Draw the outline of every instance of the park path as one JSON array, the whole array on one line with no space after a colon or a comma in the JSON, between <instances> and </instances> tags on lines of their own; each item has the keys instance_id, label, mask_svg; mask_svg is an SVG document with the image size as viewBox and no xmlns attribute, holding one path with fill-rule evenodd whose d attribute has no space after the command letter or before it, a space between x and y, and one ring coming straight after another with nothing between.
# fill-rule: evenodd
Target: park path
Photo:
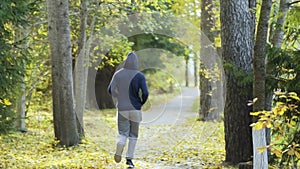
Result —
<instances>
[{"instance_id":1,"label":"park path","mask_svg":"<svg viewBox=\"0 0 300 169\"><path fill-rule=\"evenodd\" d=\"M182 128L178 133L178 128L187 118L191 118L196 119L199 113L193 112L191 110L195 101L196 101L199 96L199 90L196 88L181 88L180 94L169 101L169 102L158 105L152 105L152 107L145 112L143 112L143 120L141 124L140 130L140 134L138 142L136 149L136 160L142 163L149 157L153 158L163 152L168 152L175 146L181 142L189 133L189 128ZM174 166L162 166L158 163L152 164L153 168L170 168L174 169Z\"/></svg>"},{"instance_id":2,"label":"park path","mask_svg":"<svg viewBox=\"0 0 300 169\"><path fill-rule=\"evenodd\" d=\"M192 124L182 123L188 118L196 119L198 114L195 112L190 111L194 103L199 96L199 90L196 88L182 88L179 94L168 102L157 105L152 105L147 111L143 112L143 120L140 126L140 133L136 148L134 161L137 166L136 168L151 169L167 169L184 168L181 166L177 167L171 166L167 166L159 161L162 159L154 159L164 153L172 152L172 148L176 147L181 141L188 137L189 133L191 133ZM98 112L91 112L90 117L85 117L86 121L85 126L88 132L86 133L96 142L98 142L100 148L109 153L109 158L113 157L115 149L115 139L117 134L117 130L115 122L116 118L113 114L109 119L99 116ZM110 168L124 169L124 161L117 164L113 162L107 167ZM126 151L125 149L123 155L125 155Z\"/></svg>"},{"instance_id":3,"label":"park path","mask_svg":"<svg viewBox=\"0 0 300 169\"><path fill-rule=\"evenodd\" d=\"M143 118L142 125L148 126L147 125L163 124L170 125L175 124L182 121L187 117L195 116L198 114L195 112L191 112L189 111L192 107L195 101L199 96L199 92L198 88L181 88L181 91L179 95L174 98L169 102L158 105L152 105L152 107L145 112L143 112Z\"/></svg>"}]
</instances>

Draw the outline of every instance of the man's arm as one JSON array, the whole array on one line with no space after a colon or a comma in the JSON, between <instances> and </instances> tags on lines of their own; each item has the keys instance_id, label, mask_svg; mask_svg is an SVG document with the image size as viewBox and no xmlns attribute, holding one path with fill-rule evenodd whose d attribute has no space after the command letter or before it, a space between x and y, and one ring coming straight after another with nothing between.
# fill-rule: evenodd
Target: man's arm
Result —
<instances>
[{"instance_id":1,"label":"man's arm","mask_svg":"<svg viewBox=\"0 0 300 169\"><path fill-rule=\"evenodd\" d=\"M109 95L110 93L112 97L117 97L118 95L117 82L117 78L114 73L114 76L113 76L111 81L108 87L108 90L107 88Z\"/></svg>"},{"instance_id":2,"label":"man's arm","mask_svg":"<svg viewBox=\"0 0 300 169\"><path fill-rule=\"evenodd\" d=\"M141 84L142 96L142 103L141 101L142 105L147 101L149 93L148 94L148 90L145 77L143 76Z\"/></svg>"}]
</instances>

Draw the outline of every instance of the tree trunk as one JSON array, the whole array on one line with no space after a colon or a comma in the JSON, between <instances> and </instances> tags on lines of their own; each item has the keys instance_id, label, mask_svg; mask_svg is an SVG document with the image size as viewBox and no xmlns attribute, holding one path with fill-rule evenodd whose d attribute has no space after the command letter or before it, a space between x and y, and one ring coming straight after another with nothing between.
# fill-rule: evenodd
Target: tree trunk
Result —
<instances>
[{"instance_id":1,"label":"tree trunk","mask_svg":"<svg viewBox=\"0 0 300 169\"><path fill-rule=\"evenodd\" d=\"M266 91L265 88L266 82L265 84L266 76L266 48L267 44L268 24L269 21L272 2L272 0L263 0L261 9L260 14L257 31L256 40L254 48L253 69L254 74L253 91L253 97L259 100L253 104L253 112L265 110L265 95ZM266 147L266 132L265 128L260 130L256 130L252 129L253 139L253 169L268 169L268 160L267 151L260 153L257 148ZM254 118L254 123L258 119Z\"/></svg>"},{"instance_id":2,"label":"tree trunk","mask_svg":"<svg viewBox=\"0 0 300 169\"><path fill-rule=\"evenodd\" d=\"M270 31L272 32L270 34L271 39L270 40L273 47L277 48L281 48L282 46L283 41L284 31L283 27L287 13L288 13L290 0L280 0L279 13L278 18L275 25L275 29ZM272 105L273 91L269 89L270 90L266 90L266 97L265 108L266 110L270 110L272 109ZM270 74L272 74L271 70L267 70L267 75Z\"/></svg>"},{"instance_id":3,"label":"tree trunk","mask_svg":"<svg viewBox=\"0 0 300 169\"><path fill-rule=\"evenodd\" d=\"M207 120L211 107L212 86L211 81L207 75L206 75L208 70L209 72L212 63L210 63L208 57L212 58L213 56L208 55L210 54L209 50L212 48L215 36L212 30L214 26L215 22L213 11L214 3L210 0L202 0L201 3L201 26L200 24L202 36L201 37L200 63L199 68L200 68L199 75L199 79L200 99L200 103L199 116L200 120L204 121Z\"/></svg>"},{"instance_id":4,"label":"tree trunk","mask_svg":"<svg viewBox=\"0 0 300 169\"><path fill-rule=\"evenodd\" d=\"M75 72L75 92L74 90L75 98L75 111L77 118L77 124L79 136L84 136L84 131L83 116L85 108L86 91L87 83L87 79L86 68L88 65L88 59L89 55L86 55L86 38L87 16L87 11L88 1L86 0L81 0L81 8L80 15L81 19L80 28L80 35L78 41L78 50L74 74Z\"/></svg>"},{"instance_id":5,"label":"tree trunk","mask_svg":"<svg viewBox=\"0 0 300 169\"><path fill-rule=\"evenodd\" d=\"M112 98L107 91L107 87L108 87L112 77L116 70L117 69L113 66L107 64L102 68L97 70L97 72L95 82L95 88L96 98L99 110L100 109L116 108L115 107L115 105L112 99Z\"/></svg>"},{"instance_id":6,"label":"tree trunk","mask_svg":"<svg viewBox=\"0 0 300 169\"><path fill-rule=\"evenodd\" d=\"M23 76L22 81L20 93L21 94L19 98L17 98L16 109L17 113L17 117L16 122L15 124L18 131L24 132L28 131L27 130L25 121L26 115L25 105L26 99L25 87L26 88L24 77Z\"/></svg>"},{"instance_id":7,"label":"tree trunk","mask_svg":"<svg viewBox=\"0 0 300 169\"><path fill-rule=\"evenodd\" d=\"M270 41L273 47L277 48L281 48L282 46L283 41L284 31L283 27L287 13L288 13L290 0L279 0L280 2L279 8L277 21L275 21L275 27L273 31L271 28L270 33ZM269 89L267 90L266 91L266 96L265 109L267 110L271 110L272 108L272 107L273 90ZM271 70L267 70L267 75L272 74Z\"/></svg>"},{"instance_id":8,"label":"tree trunk","mask_svg":"<svg viewBox=\"0 0 300 169\"><path fill-rule=\"evenodd\" d=\"M225 142L226 157L225 161L230 164L236 164L250 160L252 156L252 134L250 126L252 119L249 113L253 110L247 104L248 100L252 97L252 87L251 83L243 82L238 78L236 76L236 72L233 72L232 69L225 69L226 79L226 96L224 112ZM251 1L221 0L221 26L222 48L222 54L225 63L229 64L236 69L246 74L250 74L252 70L251 70L253 50L254 30L255 25L254 15L249 8L252 7Z\"/></svg>"},{"instance_id":9,"label":"tree trunk","mask_svg":"<svg viewBox=\"0 0 300 169\"><path fill-rule=\"evenodd\" d=\"M17 115L15 123L15 126L18 131L25 132L27 131L25 120L26 116L26 89L25 78L23 75L22 79L22 83L20 85L19 97L17 98L16 103L16 111ZM27 37L29 33L28 28L28 27L23 28L25 29L19 28L17 28L16 32L15 41L17 42L22 40ZM25 41L25 43L23 46L24 48L28 48L28 41ZM26 63L24 63L23 66L26 67Z\"/></svg>"},{"instance_id":10,"label":"tree trunk","mask_svg":"<svg viewBox=\"0 0 300 169\"><path fill-rule=\"evenodd\" d=\"M86 99L85 108L90 109L98 109L95 92L95 84L96 72L95 67L99 66L99 64L97 63L93 63L91 67L87 66L85 66L85 76L87 77L86 88ZM94 15L91 23L89 37L86 44L86 48L85 52L86 58L85 62L88 66L90 63L90 52L92 45L92 41L94 40L94 36L96 17L98 15ZM99 11L98 10L100 7L101 3L99 3L95 11ZM100 42L97 42L97 44L98 46ZM100 61L99 61L100 63L102 62Z\"/></svg>"},{"instance_id":11,"label":"tree trunk","mask_svg":"<svg viewBox=\"0 0 300 169\"><path fill-rule=\"evenodd\" d=\"M185 56L185 83L186 81L185 86L188 87L189 85L189 56Z\"/></svg>"},{"instance_id":12,"label":"tree trunk","mask_svg":"<svg viewBox=\"0 0 300 169\"><path fill-rule=\"evenodd\" d=\"M275 30L272 31L272 34L270 33L271 40L270 40L273 47L277 48L281 48L282 47L284 32L283 26L285 21L286 16L289 10L289 4L291 0L278 0L280 1L279 12L278 18L275 26ZM265 110L270 111L272 110L273 93L273 89L267 88L266 91L265 106ZM271 140L270 135L270 129L266 129L266 140L267 144L270 144ZM267 76L272 74L272 70L266 70L267 72ZM270 155L271 154L269 148L268 151L268 155ZM268 63L268 58L267 61Z\"/></svg>"},{"instance_id":13,"label":"tree trunk","mask_svg":"<svg viewBox=\"0 0 300 169\"><path fill-rule=\"evenodd\" d=\"M198 58L194 53L193 57L194 55L193 59L194 67L194 87L197 87L198 85L198 63L199 65L198 60Z\"/></svg>"},{"instance_id":14,"label":"tree trunk","mask_svg":"<svg viewBox=\"0 0 300 169\"><path fill-rule=\"evenodd\" d=\"M281 48L283 40L284 32L283 27L287 13L288 13L290 0L280 0L279 13L277 21L275 27L274 33L271 40L271 44L275 47L277 48Z\"/></svg>"},{"instance_id":15,"label":"tree trunk","mask_svg":"<svg viewBox=\"0 0 300 169\"><path fill-rule=\"evenodd\" d=\"M205 71L203 64L200 64L200 71L199 75L200 83L200 103L199 116L199 120L204 121L206 121L209 113L210 112L211 102L211 91L212 89L211 84L207 78L203 75L203 71Z\"/></svg>"},{"instance_id":16,"label":"tree trunk","mask_svg":"<svg viewBox=\"0 0 300 169\"><path fill-rule=\"evenodd\" d=\"M78 144L79 142L79 138L73 104L73 89L72 66L71 44L70 33L70 29L68 9L68 0L48 0L47 3L48 8L49 30L49 38L51 54L52 70L52 82L53 104L54 125L55 137L60 141L60 145L66 146L66 147Z\"/></svg>"}]
</instances>

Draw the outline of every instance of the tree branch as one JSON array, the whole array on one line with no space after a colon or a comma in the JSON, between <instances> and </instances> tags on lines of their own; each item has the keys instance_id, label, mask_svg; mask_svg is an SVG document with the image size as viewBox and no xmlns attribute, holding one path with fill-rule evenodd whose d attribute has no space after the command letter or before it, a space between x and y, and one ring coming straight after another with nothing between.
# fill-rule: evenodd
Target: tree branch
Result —
<instances>
[{"instance_id":1,"label":"tree branch","mask_svg":"<svg viewBox=\"0 0 300 169\"><path fill-rule=\"evenodd\" d=\"M296 1L288 3L288 6L291 6L292 5L300 2L300 0Z\"/></svg>"}]
</instances>

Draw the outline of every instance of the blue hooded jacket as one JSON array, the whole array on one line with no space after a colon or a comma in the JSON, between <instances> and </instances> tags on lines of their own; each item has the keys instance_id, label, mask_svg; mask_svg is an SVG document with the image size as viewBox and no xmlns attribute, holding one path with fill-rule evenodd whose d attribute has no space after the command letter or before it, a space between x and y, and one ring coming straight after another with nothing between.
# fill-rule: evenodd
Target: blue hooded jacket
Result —
<instances>
[{"instance_id":1,"label":"blue hooded jacket","mask_svg":"<svg viewBox=\"0 0 300 169\"><path fill-rule=\"evenodd\" d=\"M148 95L148 90L147 88L145 76L139 71L138 70L138 59L136 54L132 52L128 54L124 64L124 67L116 72L113 76L108 88L108 91L112 96L116 106L118 109L118 111L135 110L141 110L142 105L147 101Z\"/></svg>"}]
</instances>

